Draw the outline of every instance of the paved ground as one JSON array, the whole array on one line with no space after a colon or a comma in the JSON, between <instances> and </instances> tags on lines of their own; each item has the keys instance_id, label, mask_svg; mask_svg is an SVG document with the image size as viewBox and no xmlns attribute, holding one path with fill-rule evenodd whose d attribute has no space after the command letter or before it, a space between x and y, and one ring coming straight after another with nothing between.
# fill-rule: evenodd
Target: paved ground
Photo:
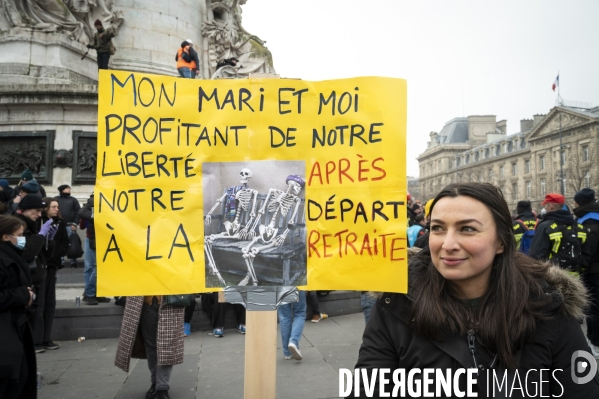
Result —
<instances>
[{"instance_id":1,"label":"paved ground","mask_svg":"<svg viewBox=\"0 0 599 399\"><path fill-rule=\"evenodd\" d=\"M128 399L143 398L150 384L146 360L132 360L132 368L129 375L113 365L118 339L99 340L69 341L60 343L61 349L38 354L38 369L43 375L43 384L37 395L39 399L85 398ZM359 313L329 318L317 323L307 322L300 345L304 359L300 362L293 360L284 360L279 336L277 358L277 398L338 398L338 368L353 368L356 362L364 325L363 315ZM185 340L185 362L174 367L171 382L170 396L174 399L190 399L194 398L227 399L243 398L244 336L234 331L225 330L225 338L217 339L207 332L195 332Z\"/></svg>"}]
</instances>

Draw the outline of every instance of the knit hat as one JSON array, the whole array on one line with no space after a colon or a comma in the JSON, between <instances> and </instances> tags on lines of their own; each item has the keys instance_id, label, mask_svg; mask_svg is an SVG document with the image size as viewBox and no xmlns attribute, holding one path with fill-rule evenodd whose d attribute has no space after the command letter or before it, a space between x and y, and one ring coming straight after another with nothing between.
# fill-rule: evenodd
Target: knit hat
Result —
<instances>
[{"instance_id":1,"label":"knit hat","mask_svg":"<svg viewBox=\"0 0 599 399\"><path fill-rule=\"evenodd\" d=\"M189 44L193 44L192 40L190 39L186 39L186 42Z\"/></svg>"},{"instance_id":2,"label":"knit hat","mask_svg":"<svg viewBox=\"0 0 599 399\"><path fill-rule=\"evenodd\" d=\"M6 189L10 186L9 185L8 181L4 179L0 179L0 187L4 188L2 189Z\"/></svg>"},{"instance_id":3,"label":"knit hat","mask_svg":"<svg viewBox=\"0 0 599 399\"><path fill-rule=\"evenodd\" d=\"M94 22L94 26L100 25L98 26L103 26L102 22L98 19L97 18Z\"/></svg>"},{"instance_id":4,"label":"knit hat","mask_svg":"<svg viewBox=\"0 0 599 399\"><path fill-rule=\"evenodd\" d=\"M32 172L28 169L27 169L22 173L21 178L22 180L29 181L33 180L33 176Z\"/></svg>"},{"instance_id":5,"label":"knit hat","mask_svg":"<svg viewBox=\"0 0 599 399\"><path fill-rule=\"evenodd\" d=\"M546 195L544 201L540 205L544 205L548 203L553 203L562 204L562 206L565 202L565 199L563 195L554 193L551 193Z\"/></svg>"},{"instance_id":6,"label":"knit hat","mask_svg":"<svg viewBox=\"0 0 599 399\"><path fill-rule=\"evenodd\" d=\"M72 188L68 185L65 184L58 187L59 194L60 193L67 188Z\"/></svg>"},{"instance_id":7,"label":"knit hat","mask_svg":"<svg viewBox=\"0 0 599 399\"><path fill-rule=\"evenodd\" d=\"M293 181L297 183L303 188L304 188L305 184L304 180L299 176L297 175L288 175L286 179L286 183L289 181Z\"/></svg>"},{"instance_id":8,"label":"knit hat","mask_svg":"<svg viewBox=\"0 0 599 399\"><path fill-rule=\"evenodd\" d=\"M27 195L20 201L18 205L18 209L24 210L33 209L42 209L46 207L46 205L42 200L41 198L35 195Z\"/></svg>"},{"instance_id":9,"label":"knit hat","mask_svg":"<svg viewBox=\"0 0 599 399\"><path fill-rule=\"evenodd\" d=\"M39 192L39 185L36 180L32 180L22 185L22 190L28 194L35 194Z\"/></svg>"},{"instance_id":10,"label":"knit hat","mask_svg":"<svg viewBox=\"0 0 599 399\"><path fill-rule=\"evenodd\" d=\"M531 202L527 200L523 200L525 201L519 201L517 204L517 214L521 214L525 212L532 212L532 209Z\"/></svg>"},{"instance_id":11,"label":"knit hat","mask_svg":"<svg viewBox=\"0 0 599 399\"><path fill-rule=\"evenodd\" d=\"M577 204L581 206L582 206L595 201L595 191L589 188L584 188L575 194L574 199Z\"/></svg>"}]
</instances>

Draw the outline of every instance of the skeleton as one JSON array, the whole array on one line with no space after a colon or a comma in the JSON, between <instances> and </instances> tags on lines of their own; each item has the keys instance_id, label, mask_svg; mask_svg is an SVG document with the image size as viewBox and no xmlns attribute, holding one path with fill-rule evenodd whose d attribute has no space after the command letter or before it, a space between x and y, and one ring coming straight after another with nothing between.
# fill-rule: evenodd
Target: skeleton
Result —
<instances>
[{"instance_id":1,"label":"skeleton","mask_svg":"<svg viewBox=\"0 0 599 399\"><path fill-rule=\"evenodd\" d=\"M254 286L258 285L257 279L253 265L254 258L262 251L277 246L281 246L284 242L291 228L295 225L298 211L300 205L301 199L298 195L306 184L298 175L291 175L286 178L287 190L285 191L271 188L262 206L251 230L255 230L255 226L265 212L272 213L269 224L259 226L259 235L253 238L247 246L242 249L244 259L248 268L248 275L238 285L246 285L251 281ZM276 220L279 212L284 218L287 214L293 207L293 212L290 218L287 227L282 234L278 234L279 229L275 227ZM260 241L266 245L258 247L253 246Z\"/></svg>"},{"instance_id":2,"label":"skeleton","mask_svg":"<svg viewBox=\"0 0 599 399\"><path fill-rule=\"evenodd\" d=\"M224 226L225 230L221 233L212 235L205 237L205 243L204 248L206 253L211 274L216 275L222 285L226 284L219 272L212 253L212 244L219 239L226 239L249 240L254 239L255 233L252 227L256 216L255 210L258 191L249 188L248 184L254 173L249 169L243 168L240 173L240 180L241 186L237 186L229 187L209 211L205 217L205 225L209 226L212 220L211 215L220 204L225 200L225 214L223 214ZM248 222L242 227L239 221L241 213L238 208L239 206L244 212L248 210L253 198L253 203Z\"/></svg>"}]
</instances>

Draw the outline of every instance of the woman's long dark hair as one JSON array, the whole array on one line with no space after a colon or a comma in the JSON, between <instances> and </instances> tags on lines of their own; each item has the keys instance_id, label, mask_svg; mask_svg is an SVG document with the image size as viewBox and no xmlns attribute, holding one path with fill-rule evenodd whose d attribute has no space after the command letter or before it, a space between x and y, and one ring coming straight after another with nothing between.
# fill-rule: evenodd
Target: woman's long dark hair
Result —
<instances>
[{"instance_id":1,"label":"woman's long dark hair","mask_svg":"<svg viewBox=\"0 0 599 399\"><path fill-rule=\"evenodd\" d=\"M411 266L415 271L410 293L414 303L412 308L411 327L417 334L429 339L442 340L444 330L463 335L470 329L476 330L476 336L491 353L495 353L500 361L510 369L518 368L514 353L534 337L537 319L545 318L542 309L549 301L543 293L542 282L548 271L549 266L516 252L510 211L499 188L487 183L456 183L445 187L434 199L431 208L431 215L437 202L442 198L466 196L483 203L490 211L496 224L497 235L505 250L494 257L487 293L482 296L473 315L459 300L465 298L456 285L442 276L432 263L430 249L425 249L411 260Z\"/></svg>"}]
</instances>

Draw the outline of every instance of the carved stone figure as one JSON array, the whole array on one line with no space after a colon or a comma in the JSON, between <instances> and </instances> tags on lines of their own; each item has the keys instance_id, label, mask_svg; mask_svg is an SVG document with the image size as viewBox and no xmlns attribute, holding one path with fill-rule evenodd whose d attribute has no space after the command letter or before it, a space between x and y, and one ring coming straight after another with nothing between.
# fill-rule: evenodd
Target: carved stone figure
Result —
<instances>
[{"instance_id":1,"label":"carved stone figure","mask_svg":"<svg viewBox=\"0 0 599 399\"><path fill-rule=\"evenodd\" d=\"M222 1L212 0L210 4L213 17L204 23L202 30L202 35L208 38L210 70L210 76L214 73L218 62L228 58L236 57L239 61L240 66L237 72L241 77L246 77L251 73L275 73L271 52L265 47L266 42L246 31L241 24L241 5L245 4L247 0L226 0Z\"/></svg>"},{"instance_id":2,"label":"carved stone figure","mask_svg":"<svg viewBox=\"0 0 599 399\"><path fill-rule=\"evenodd\" d=\"M72 167L73 157L73 150L59 149L61 150L54 150L53 159L53 167L63 168Z\"/></svg>"},{"instance_id":3,"label":"carved stone figure","mask_svg":"<svg viewBox=\"0 0 599 399\"><path fill-rule=\"evenodd\" d=\"M37 144L34 142L22 143L19 147L12 149L10 143L6 144L6 151L3 151L0 156L0 176L11 176L20 174L23 170L30 169L35 176L44 176L46 169L45 163L46 147L44 144Z\"/></svg>"},{"instance_id":4,"label":"carved stone figure","mask_svg":"<svg viewBox=\"0 0 599 399\"><path fill-rule=\"evenodd\" d=\"M45 32L64 32L70 39L86 44L92 36L93 21L98 18L109 26L114 26L117 30L123 20L122 12L112 11L114 4L113 0L2 0L7 19L14 27L28 28Z\"/></svg>"}]
</instances>

